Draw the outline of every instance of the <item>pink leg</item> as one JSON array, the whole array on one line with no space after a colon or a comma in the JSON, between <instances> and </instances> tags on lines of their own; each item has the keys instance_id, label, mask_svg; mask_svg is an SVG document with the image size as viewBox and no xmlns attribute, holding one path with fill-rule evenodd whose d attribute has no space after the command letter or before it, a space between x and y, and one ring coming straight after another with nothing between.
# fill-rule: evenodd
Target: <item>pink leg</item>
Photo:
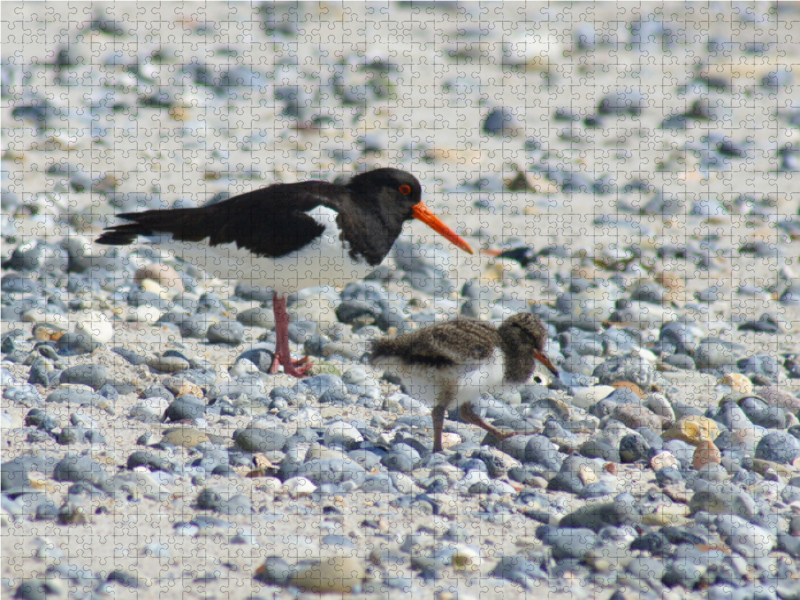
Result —
<instances>
[{"instance_id":1,"label":"pink leg","mask_svg":"<svg viewBox=\"0 0 800 600\"><path fill-rule=\"evenodd\" d=\"M276 351L270 371L272 373L278 373L278 365L282 365L284 369L284 373L298 378L304 376L311 367L308 356L296 361L291 358L288 335L289 316L286 310L286 298L275 294L273 298L273 307L276 324Z\"/></svg>"}]
</instances>

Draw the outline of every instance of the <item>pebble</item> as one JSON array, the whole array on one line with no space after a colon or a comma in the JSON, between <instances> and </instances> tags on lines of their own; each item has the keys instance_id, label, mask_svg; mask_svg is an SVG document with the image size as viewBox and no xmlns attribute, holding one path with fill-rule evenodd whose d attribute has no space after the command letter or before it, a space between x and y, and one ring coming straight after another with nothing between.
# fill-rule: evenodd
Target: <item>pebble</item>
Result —
<instances>
[{"instance_id":1,"label":"pebble","mask_svg":"<svg viewBox=\"0 0 800 600\"><path fill-rule=\"evenodd\" d=\"M82 384L97 390L103 387L108 380L107 372L102 365L87 364L71 367L62 371L59 378L59 383L64 384Z\"/></svg>"},{"instance_id":2,"label":"pebble","mask_svg":"<svg viewBox=\"0 0 800 600\"><path fill-rule=\"evenodd\" d=\"M219 343L235 345L241 344L244 340L245 330L243 325L236 321L227 320L212 324L209 328L206 335L209 342L214 343Z\"/></svg>"},{"instance_id":3,"label":"pebble","mask_svg":"<svg viewBox=\"0 0 800 600\"><path fill-rule=\"evenodd\" d=\"M197 429L190 427L182 427L178 428L170 429L164 431L161 442L164 443L187 448L193 448L205 442L209 441L208 435Z\"/></svg>"},{"instance_id":4,"label":"pebble","mask_svg":"<svg viewBox=\"0 0 800 600\"><path fill-rule=\"evenodd\" d=\"M698 471L707 465L712 464L719 464L721 461L721 454L719 450L710 440L704 440L698 444L694 453L692 463L693 468Z\"/></svg>"},{"instance_id":5,"label":"pebble","mask_svg":"<svg viewBox=\"0 0 800 600\"><path fill-rule=\"evenodd\" d=\"M179 372L190 368L191 364L188 360L179 356L156 356L146 358L146 364L150 367L158 371L169 373Z\"/></svg>"},{"instance_id":6,"label":"pebble","mask_svg":"<svg viewBox=\"0 0 800 600\"><path fill-rule=\"evenodd\" d=\"M706 440L711 441L715 440L719 434L719 429L716 423L712 420L706 417L691 415L679 418L675 425L663 433L663 438L665 441L672 440L680 440L696 446L701 442Z\"/></svg>"},{"instance_id":7,"label":"pebble","mask_svg":"<svg viewBox=\"0 0 800 600\"><path fill-rule=\"evenodd\" d=\"M236 318L238 322L245 326L252 327L258 327L270 330L275 329L275 320L273 310L265 308L252 308L243 311L237 314Z\"/></svg>"},{"instance_id":8,"label":"pebble","mask_svg":"<svg viewBox=\"0 0 800 600\"><path fill-rule=\"evenodd\" d=\"M357 593L361 590L363 581L366 576L366 566L363 561L355 557L343 555L335 555L301 561L293 568L288 582L304 591L323 593Z\"/></svg>"},{"instance_id":9,"label":"pebble","mask_svg":"<svg viewBox=\"0 0 800 600\"><path fill-rule=\"evenodd\" d=\"M244 450L251 452L270 452L282 449L286 441L285 436L273 429L266 429L252 426L238 432L235 436L235 441L238 446Z\"/></svg>"},{"instance_id":10,"label":"pebble","mask_svg":"<svg viewBox=\"0 0 800 600\"><path fill-rule=\"evenodd\" d=\"M85 314L78 314L75 318L74 333L80 335L85 335L93 342L101 344L107 344L114 338L114 326L105 314L98 312L90 312Z\"/></svg>"},{"instance_id":11,"label":"pebble","mask_svg":"<svg viewBox=\"0 0 800 600\"><path fill-rule=\"evenodd\" d=\"M172 266L161 263L152 263L139 267L136 271L133 281L137 284L141 285L146 280L151 280L171 290L181 293L185 290L181 277Z\"/></svg>"},{"instance_id":12,"label":"pebble","mask_svg":"<svg viewBox=\"0 0 800 600\"><path fill-rule=\"evenodd\" d=\"M164 411L161 417L162 422L172 421L176 422L184 420L194 420L202 417L206 410L206 404L202 399L190 394L185 394L180 396L170 403Z\"/></svg>"},{"instance_id":13,"label":"pebble","mask_svg":"<svg viewBox=\"0 0 800 600\"><path fill-rule=\"evenodd\" d=\"M786 432L780 431L771 431L760 440L757 445L755 451L755 458L782 464L792 464L800 455L800 440L796 437Z\"/></svg>"}]
</instances>

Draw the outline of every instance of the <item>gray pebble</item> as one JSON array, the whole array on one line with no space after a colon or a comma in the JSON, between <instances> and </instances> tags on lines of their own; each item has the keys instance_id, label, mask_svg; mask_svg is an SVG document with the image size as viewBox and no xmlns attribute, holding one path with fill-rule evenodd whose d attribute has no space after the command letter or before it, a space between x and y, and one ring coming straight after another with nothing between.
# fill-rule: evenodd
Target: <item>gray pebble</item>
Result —
<instances>
[{"instance_id":1,"label":"gray pebble","mask_svg":"<svg viewBox=\"0 0 800 600\"><path fill-rule=\"evenodd\" d=\"M236 321L228 320L213 324L209 327L206 335L209 342L236 345L241 344L244 340L244 326Z\"/></svg>"}]
</instances>

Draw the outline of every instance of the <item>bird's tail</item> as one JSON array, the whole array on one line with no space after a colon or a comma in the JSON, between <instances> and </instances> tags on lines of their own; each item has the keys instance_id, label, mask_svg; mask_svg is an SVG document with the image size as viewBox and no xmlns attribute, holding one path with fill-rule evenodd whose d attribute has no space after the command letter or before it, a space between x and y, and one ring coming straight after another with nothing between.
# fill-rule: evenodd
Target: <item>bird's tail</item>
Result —
<instances>
[{"instance_id":1,"label":"bird's tail","mask_svg":"<svg viewBox=\"0 0 800 600\"><path fill-rule=\"evenodd\" d=\"M117 217L130 222L106 228L96 241L100 244L117 246L130 244L135 242L138 236L153 236L157 239L161 234L171 234L185 241L200 241L206 236L199 233L202 229L200 221L204 220L205 216L194 208L180 208L164 210L151 210L138 213L123 213Z\"/></svg>"}]
</instances>

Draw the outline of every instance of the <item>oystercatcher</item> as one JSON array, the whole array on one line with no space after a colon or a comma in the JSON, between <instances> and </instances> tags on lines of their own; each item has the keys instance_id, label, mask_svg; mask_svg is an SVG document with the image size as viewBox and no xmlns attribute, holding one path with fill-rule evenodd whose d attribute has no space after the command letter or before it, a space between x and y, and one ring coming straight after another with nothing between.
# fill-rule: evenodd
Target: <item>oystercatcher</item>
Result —
<instances>
[{"instance_id":1,"label":"oystercatcher","mask_svg":"<svg viewBox=\"0 0 800 600\"><path fill-rule=\"evenodd\" d=\"M500 385L524 383L532 375L536 360L558 377L558 371L544 352L547 335L545 327L537 317L528 313L517 313L495 328L491 323L459 318L428 327L393 339L383 339L374 341L370 363L400 378L409 394L431 406L434 432L433 452L442 451L442 432L445 412L454 401L463 419L484 429L501 441L516 434L512 432L502 432L484 421L472 410L470 403L484 392L498 391Z\"/></svg>"},{"instance_id":2,"label":"oystercatcher","mask_svg":"<svg viewBox=\"0 0 800 600\"><path fill-rule=\"evenodd\" d=\"M155 210L117 215L130 223L108 227L96 242L108 245L129 245L141 236L172 251L177 257L192 263L221 279L238 280L272 288L277 341L273 373L281 363L285 373L298 377L304 375L310 366L307 357L297 362L290 357L286 296L303 288L326 285L340 285L367 276L384 260L407 220L418 219L471 255L471 247L421 202L421 185L413 175L398 169L382 168L357 175L344 185L315 180L290 184L275 184L202 207Z\"/></svg>"}]
</instances>

